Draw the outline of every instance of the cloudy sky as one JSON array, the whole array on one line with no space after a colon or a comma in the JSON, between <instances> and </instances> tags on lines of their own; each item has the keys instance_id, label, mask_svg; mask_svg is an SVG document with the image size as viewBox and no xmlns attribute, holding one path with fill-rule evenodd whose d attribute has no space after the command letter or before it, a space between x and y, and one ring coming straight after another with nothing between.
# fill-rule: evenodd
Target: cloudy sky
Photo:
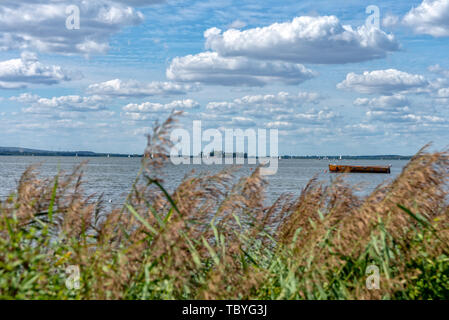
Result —
<instances>
[{"instance_id":1,"label":"cloudy sky","mask_svg":"<svg viewBox=\"0 0 449 320\"><path fill-rule=\"evenodd\" d=\"M90 150L100 152L141 153L145 143L144 135L156 119L163 120L173 109L184 110L183 125L191 129L192 120L202 120L203 128L279 128L279 154L412 154L431 140L438 149L447 146L449 123L449 0L342 1L254 0L94 0L2 0L0 6L0 145L59 150ZM379 8L379 28L373 15L365 11L370 4ZM79 30L73 17L73 6L79 9Z\"/></svg>"}]
</instances>

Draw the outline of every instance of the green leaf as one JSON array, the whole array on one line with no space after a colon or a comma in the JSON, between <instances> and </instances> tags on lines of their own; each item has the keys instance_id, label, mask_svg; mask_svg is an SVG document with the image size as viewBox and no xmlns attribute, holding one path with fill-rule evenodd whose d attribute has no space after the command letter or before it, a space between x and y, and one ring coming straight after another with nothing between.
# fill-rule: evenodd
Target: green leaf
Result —
<instances>
[{"instance_id":1,"label":"green leaf","mask_svg":"<svg viewBox=\"0 0 449 320\"><path fill-rule=\"evenodd\" d=\"M202 237L203 243L209 252L214 262L217 266L221 263L220 262L219 258L216 253L204 237Z\"/></svg>"},{"instance_id":2,"label":"green leaf","mask_svg":"<svg viewBox=\"0 0 449 320\"><path fill-rule=\"evenodd\" d=\"M142 218L132 206L128 204L126 204L127 209L135 216L137 220L141 222L150 232L154 233L154 235L157 235L159 233L143 218Z\"/></svg>"},{"instance_id":3,"label":"green leaf","mask_svg":"<svg viewBox=\"0 0 449 320\"><path fill-rule=\"evenodd\" d=\"M428 227L432 228L432 227L425 217L418 213L415 214L411 212L408 208L405 207L400 204L397 204L398 207L408 214L414 219L421 224L426 227Z\"/></svg>"},{"instance_id":4,"label":"green leaf","mask_svg":"<svg viewBox=\"0 0 449 320\"><path fill-rule=\"evenodd\" d=\"M53 185L52 195L49 206L48 213L50 223L52 222L53 214L53 210L55 202L57 192L58 184L58 175L56 175L55 180L54 187Z\"/></svg>"},{"instance_id":5,"label":"green leaf","mask_svg":"<svg viewBox=\"0 0 449 320\"><path fill-rule=\"evenodd\" d=\"M148 180L150 184L154 184L163 192L167 199L176 211L180 214L180 212L171 196L169 194L163 186L157 180L147 177L147 181Z\"/></svg>"}]
</instances>

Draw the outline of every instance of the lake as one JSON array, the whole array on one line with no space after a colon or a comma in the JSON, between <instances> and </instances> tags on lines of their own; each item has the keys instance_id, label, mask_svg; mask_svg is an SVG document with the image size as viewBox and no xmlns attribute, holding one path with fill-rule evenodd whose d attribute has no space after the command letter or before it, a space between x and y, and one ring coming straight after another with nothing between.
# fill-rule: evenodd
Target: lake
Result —
<instances>
[{"instance_id":1,"label":"lake","mask_svg":"<svg viewBox=\"0 0 449 320\"><path fill-rule=\"evenodd\" d=\"M129 191L134 179L140 168L140 158L66 157L37 157L15 156L0 156L0 199L5 199L16 187L21 174L29 166L33 164L40 164L39 171L41 176L46 177L54 176L59 170L69 171L82 161L88 161L85 167L84 183L84 189L87 194L95 193L99 195L104 192L104 198L114 204L121 204ZM269 183L267 190L267 197L270 202L285 192L298 195L302 189L313 176L318 175L320 180L329 182L340 174L327 172L329 162L336 162L340 164L383 165L391 164L391 174L377 174L355 173L347 174L345 178L350 183L362 186L359 194L367 194L387 179L392 179L399 174L408 161L404 160L342 160L338 161L298 159L280 159L278 165L278 172L274 175L266 177ZM183 177L194 169L197 173L207 171L212 173L224 169L226 165L174 165L169 163L164 170L165 172L164 183L168 190L173 190ZM237 172L237 176L249 175L256 166L244 164Z\"/></svg>"}]
</instances>

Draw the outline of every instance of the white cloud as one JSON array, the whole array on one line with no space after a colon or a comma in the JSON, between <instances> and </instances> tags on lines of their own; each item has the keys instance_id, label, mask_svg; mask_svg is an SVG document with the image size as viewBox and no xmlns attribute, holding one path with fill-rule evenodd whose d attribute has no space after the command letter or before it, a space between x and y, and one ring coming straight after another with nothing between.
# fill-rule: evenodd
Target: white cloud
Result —
<instances>
[{"instance_id":1,"label":"white cloud","mask_svg":"<svg viewBox=\"0 0 449 320\"><path fill-rule=\"evenodd\" d=\"M247 96L235 100L236 103L241 104L250 104L279 105L288 105L292 106L309 102L312 103L319 101L320 97L318 93L312 92L300 92L297 94L291 94L283 91L276 94L259 95Z\"/></svg>"},{"instance_id":2,"label":"white cloud","mask_svg":"<svg viewBox=\"0 0 449 320\"><path fill-rule=\"evenodd\" d=\"M57 120L53 120L50 122L27 122L19 123L15 125L15 128L20 129L36 130L39 129L77 129L82 128L87 126L84 122L72 120L73 119L59 119Z\"/></svg>"},{"instance_id":3,"label":"white cloud","mask_svg":"<svg viewBox=\"0 0 449 320\"><path fill-rule=\"evenodd\" d=\"M191 99L184 100L177 100L170 103L164 104L159 103L145 102L141 104L137 104L133 103L127 105L122 108L125 111L131 112L150 113L156 113L162 111L170 111L175 108L176 109L189 109L198 108L199 104L195 101Z\"/></svg>"},{"instance_id":4,"label":"white cloud","mask_svg":"<svg viewBox=\"0 0 449 320\"><path fill-rule=\"evenodd\" d=\"M449 88L442 88L438 90L437 95L438 98L449 98Z\"/></svg>"},{"instance_id":5,"label":"white cloud","mask_svg":"<svg viewBox=\"0 0 449 320\"><path fill-rule=\"evenodd\" d=\"M266 125L267 128L276 128L289 129L294 127L294 125L292 122L284 121L270 121L272 122L268 122Z\"/></svg>"},{"instance_id":6,"label":"white cloud","mask_svg":"<svg viewBox=\"0 0 449 320\"><path fill-rule=\"evenodd\" d=\"M183 100L176 100L166 104L158 103L146 102L139 104L131 103L123 107L122 110L125 111L124 116L131 120L146 120L152 118L154 114L162 112L169 112L173 110L187 110L199 108L199 103L191 99L187 99Z\"/></svg>"},{"instance_id":7,"label":"white cloud","mask_svg":"<svg viewBox=\"0 0 449 320\"><path fill-rule=\"evenodd\" d=\"M339 116L332 111L327 109L319 110L311 109L307 111L300 113L296 112L289 114L283 114L275 116L274 119L278 121L291 121L294 123L300 123L315 124L322 125L329 122L329 121L334 120Z\"/></svg>"},{"instance_id":8,"label":"white cloud","mask_svg":"<svg viewBox=\"0 0 449 320\"><path fill-rule=\"evenodd\" d=\"M447 124L447 121L441 116L421 111L412 111L410 107L410 101L406 96L398 94L388 96L382 96L370 99L366 98L359 98L354 101L354 105L367 106L368 110L366 113L368 124L376 121L388 124L403 123L413 124L425 126L433 124Z\"/></svg>"},{"instance_id":9,"label":"white cloud","mask_svg":"<svg viewBox=\"0 0 449 320\"><path fill-rule=\"evenodd\" d=\"M387 14L382 20L382 24L384 27L391 28L396 26L399 25L400 21L400 17L395 15L389 14Z\"/></svg>"},{"instance_id":10,"label":"white cloud","mask_svg":"<svg viewBox=\"0 0 449 320\"><path fill-rule=\"evenodd\" d=\"M366 71L362 74L348 73L345 80L338 84L337 83L337 88L363 93L374 94L372 93L388 94L392 94L396 92L402 92L410 90L421 90L429 85L428 81L421 75L412 74L394 69L388 69L384 70Z\"/></svg>"},{"instance_id":11,"label":"white cloud","mask_svg":"<svg viewBox=\"0 0 449 320\"><path fill-rule=\"evenodd\" d=\"M136 112L125 112L124 115L127 119L134 121L142 121L150 119L153 119L153 115Z\"/></svg>"},{"instance_id":12,"label":"white cloud","mask_svg":"<svg viewBox=\"0 0 449 320\"><path fill-rule=\"evenodd\" d=\"M438 64L434 65L432 65L428 67L428 71L441 75L445 77L449 78L449 70L442 67Z\"/></svg>"},{"instance_id":13,"label":"white cloud","mask_svg":"<svg viewBox=\"0 0 449 320\"><path fill-rule=\"evenodd\" d=\"M266 27L249 29L242 31L231 29L224 32L216 28L208 29L204 34L206 41L206 47L217 52L222 56L233 57L240 56L264 60L278 60L299 63L311 63L328 64L358 62L381 58L385 57L388 52L397 51L399 46L393 35L387 34L380 29L363 26L354 29L348 25L342 25L338 18L334 16L321 16L315 17L307 16L295 17L291 22L275 23Z\"/></svg>"},{"instance_id":14,"label":"white cloud","mask_svg":"<svg viewBox=\"0 0 449 320\"><path fill-rule=\"evenodd\" d=\"M240 29L246 26L246 23L240 20L235 20L230 24L229 23L228 28Z\"/></svg>"},{"instance_id":15,"label":"white cloud","mask_svg":"<svg viewBox=\"0 0 449 320\"><path fill-rule=\"evenodd\" d=\"M413 29L416 34L427 34L436 37L445 37L449 36L449 0L424 0L419 6L410 10L403 18L403 23Z\"/></svg>"},{"instance_id":16,"label":"white cloud","mask_svg":"<svg viewBox=\"0 0 449 320\"><path fill-rule=\"evenodd\" d=\"M370 121L379 121L389 123L401 122L410 123L428 124L437 123L448 123L444 118L438 116L423 114L414 114L406 107L403 108L397 108L393 110L369 110L366 114Z\"/></svg>"},{"instance_id":17,"label":"white cloud","mask_svg":"<svg viewBox=\"0 0 449 320\"><path fill-rule=\"evenodd\" d=\"M287 63L283 62L269 62L257 61L241 57L228 58L222 57L217 52L203 52L198 54L174 58L171 63L166 72L167 78L174 81L199 82L206 84L228 85L233 86L239 85L256 86L262 86L277 81L289 84L298 84L314 77L316 73L300 64Z\"/></svg>"},{"instance_id":18,"label":"white cloud","mask_svg":"<svg viewBox=\"0 0 449 320\"><path fill-rule=\"evenodd\" d=\"M294 112L287 114L274 115L271 121L267 122L263 125L267 128L276 128L283 131L286 135L291 137L292 134L306 135L312 133L321 134L326 132L332 128L339 117L332 111L327 109L319 110L311 109L304 112Z\"/></svg>"},{"instance_id":19,"label":"white cloud","mask_svg":"<svg viewBox=\"0 0 449 320\"><path fill-rule=\"evenodd\" d=\"M135 25L143 22L143 14L124 4L105 0L90 1L78 0L63 0L59 1L25 1L21 2L15 1L4 1L0 7L0 50L34 50L46 52L69 54L86 54L105 53L109 47L109 37L126 26ZM66 13L66 8L71 5L76 5L80 10L80 28L72 30L66 28L66 21L70 14ZM143 3L145 1L132 1Z\"/></svg>"},{"instance_id":20,"label":"white cloud","mask_svg":"<svg viewBox=\"0 0 449 320\"><path fill-rule=\"evenodd\" d=\"M237 117L232 117L231 124L237 126L244 126L242 127L255 126L256 124L256 122L252 119L247 117L235 116Z\"/></svg>"},{"instance_id":21,"label":"white cloud","mask_svg":"<svg viewBox=\"0 0 449 320\"><path fill-rule=\"evenodd\" d=\"M23 89L27 87L25 84L21 83L16 83L6 82L0 81L0 89Z\"/></svg>"},{"instance_id":22,"label":"white cloud","mask_svg":"<svg viewBox=\"0 0 449 320\"><path fill-rule=\"evenodd\" d=\"M172 101L172 102L165 105L166 107L167 108L171 110L172 109L182 110L183 109L194 109L199 107L200 106L199 103L191 99L186 99L182 100L178 100Z\"/></svg>"},{"instance_id":23,"label":"white cloud","mask_svg":"<svg viewBox=\"0 0 449 320\"><path fill-rule=\"evenodd\" d=\"M377 133L379 132L378 127L377 125L369 123L357 123L359 124L355 124L347 125L343 128L352 135L356 134L360 135L361 134L366 135L368 132L368 134Z\"/></svg>"},{"instance_id":24,"label":"white cloud","mask_svg":"<svg viewBox=\"0 0 449 320\"><path fill-rule=\"evenodd\" d=\"M209 102L206 107L206 109L215 113L233 114L237 113L252 114L259 116L263 116L269 114L292 112L296 108L308 103L317 103L321 98L317 93L311 92L300 92L296 94L292 94L287 92L280 92L276 94L258 95L250 95L235 99L231 101L215 102Z\"/></svg>"},{"instance_id":25,"label":"white cloud","mask_svg":"<svg viewBox=\"0 0 449 320\"><path fill-rule=\"evenodd\" d=\"M354 101L354 105L363 106L369 106L378 109L388 109L407 106L411 103L406 96L398 94L389 96L382 96L375 98L370 99L366 98L358 98Z\"/></svg>"},{"instance_id":26,"label":"white cloud","mask_svg":"<svg viewBox=\"0 0 449 320\"><path fill-rule=\"evenodd\" d=\"M57 84L61 82L71 80L71 75L59 66L53 65L45 65L40 62L35 54L26 52L22 53L20 58L3 61L0 62L0 88L5 89L25 88L30 84L43 84L48 85Z\"/></svg>"},{"instance_id":27,"label":"white cloud","mask_svg":"<svg viewBox=\"0 0 449 320\"><path fill-rule=\"evenodd\" d=\"M29 93L27 92L28 93L24 93L18 96L14 96L10 98L10 100L15 101L17 101L23 103L28 103L37 101L40 97L38 95Z\"/></svg>"},{"instance_id":28,"label":"white cloud","mask_svg":"<svg viewBox=\"0 0 449 320\"><path fill-rule=\"evenodd\" d=\"M124 97L139 97L159 95L173 95L184 94L188 91L197 90L197 86L167 82L154 81L149 83L144 83L133 80L124 81L119 79L114 79L107 81L89 85L87 91L93 94Z\"/></svg>"},{"instance_id":29,"label":"white cloud","mask_svg":"<svg viewBox=\"0 0 449 320\"><path fill-rule=\"evenodd\" d=\"M48 98L39 97L38 95L33 95L29 93L24 93L19 96L9 98L12 100L31 105L21 110L25 113L56 115L60 116L62 112L85 112L106 110L103 97L94 95L85 97L77 95L71 95Z\"/></svg>"},{"instance_id":30,"label":"white cloud","mask_svg":"<svg viewBox=\"0 0 449 320\"><path fill-rule=\"evenodd\" d=\"M152 132L152 128L150 127L143 127L135 129L132 132L133 135L138 136L144 135L149 133Z\"/></svg>"},{"instance_id":31,"label":"white cloud","mask_svg":"<svg viewBox=\"0 0 449 320\"><path fill-rule=\"evenodd\" d=\"M287 92L280 92L276 94L258 95L249 95L229 101L213 102L209 102L206 107L206 112L200 115L202 119L218 122L226 121L230 119L229 123L233 125L245 125L250 126L254 122L269 128L277 128L285 130L294 130L298 129L298 125L329 125L331 121L336 119L337 115L332 111L325 108L320 110L312 109L307 109L306 105L315 105L322 99L317 93L309 92L300 92L296 94L292 94ZM236 117L242 118L241 123L237 123Z\"/></svg>"},{"instance_id":32,"label":"white cloud","mask_svg":"<svg viewBox=\"0 0 449 320\"><path fill-rule=\"evenodd\" d=\"M449 87L445 88L439 88L433 96L434 100L433 100L435 104L445 106L449 106Z\"/></svg>"}]
</instances>

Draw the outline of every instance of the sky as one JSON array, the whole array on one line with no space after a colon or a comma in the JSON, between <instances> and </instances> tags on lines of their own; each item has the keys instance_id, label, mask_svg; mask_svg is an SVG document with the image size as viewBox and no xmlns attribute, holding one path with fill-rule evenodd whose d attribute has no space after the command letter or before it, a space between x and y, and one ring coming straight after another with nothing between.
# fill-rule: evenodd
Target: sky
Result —
<instances>
[{"instance_id":1,"label":"sky","mask_svg":"<svg viewBox=\"0 0 449 320\"><path fill-rule=\"evenodd\" d=\"M0 4L0 145L60 151L86 150L111 153L142 153L146 142L145 135L157 120L162 121L174 110L182 110L181 126L191 130L193 120L201 120L203 128L279 129L279 154L322 155L413 154L430 141L437 150L447 147L449 122L449 0L390 1L206 0L89 0L2 0Z\"/></svg>"}]
</instances>

